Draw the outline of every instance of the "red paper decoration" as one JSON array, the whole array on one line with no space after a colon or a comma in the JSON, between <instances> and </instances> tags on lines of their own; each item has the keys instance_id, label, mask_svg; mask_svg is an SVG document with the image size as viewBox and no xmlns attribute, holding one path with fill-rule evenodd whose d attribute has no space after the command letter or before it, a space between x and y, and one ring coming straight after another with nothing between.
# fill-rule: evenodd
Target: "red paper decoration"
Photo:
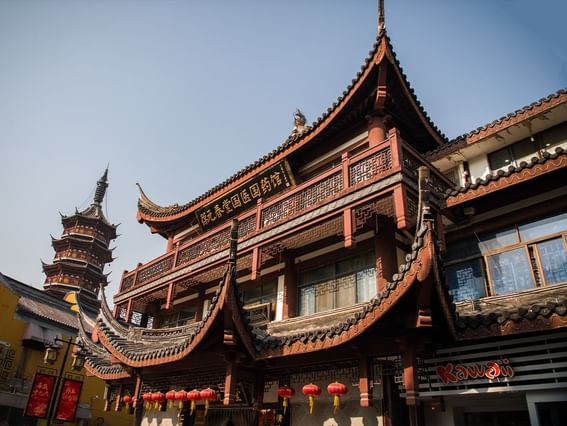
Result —
<instances>
[{"instance_id":1,"label":"red paper decoration","mask_svg":"<svg viewBox=\"0 0 567 426\"><path fill-rule=\"evenodd\" d=\"M179 391L175 392L174 398L177 402L178 400L178 410L180 411L182 410L184 405L184 401L188 399L187 396L187 392L184 390Z\"/></svg>"},{"instance_id":2,"label":"red paper decoration","mask_svg":"<svg viewBox=\"0 0 567 426\"><path fill-rule=\"evenodd\" d=\"M333 396L333 412L336 413L336 411L340 406L340 396L346 394L347 392L347 386L343 384L338 382L334 382L334 383L329 384L327 388L328 393Z\"/></svg>"},{"instance_id":3,"label":"red paper decoration","mask_svg":"<svg viewBox=\"0 0 567 426\"><path fill-rule=\"evenodd\" d=\"M283 398L283 409L284 415L285 415L287 407L288 407L288 400L295 395L295 393L294 389L288 386L280 386L277 391L277 395L282 398Z\"/></svg>"},{"instance_id":4,"label":"red paper decoration","mask_svg":"<svg viewBox=\"0 0 567 426\"><path fill-rule=\"evenodd\" d=\"M165 395L165 397L168 402L168 409L171 409L173 402L175 398L175 391L173 390L169 390Z\"/></svg>"},{"instance_id":5,"label":"red paper decoration","mask_svg":"<svg viewBox=\"0 0 567 426\"><path fill-rule=\"evenodd\" d=\"M207 413L209 406L209 401L215 401L217 400L217 396L216 391L210 388L205 389L200 391L200 395L201 399L205 400L205 417Z\"/></svg>"},{"instance_id":6,"label":"red paper decoration","mask_svg":"<svg viewBox=\"0 0 567 426\"><path fill-rule=\"evenodd\" d=\"M310 416L312 413L314 404L314 400L315 396L317 396L321 395L322 390L319 386L312 383L307 385L303 386L302 391L304 395L308 396L309 402L309 408Z\"/></svg>"},{"instance_id":7,"label":"red paper decoration","mask_svg":"<svg viewBox=\"0 0 567 426\"><path fill-rule=\"evenodd\" d=\"M151 408L152 394L153 393L144 393L142 397L142 398L144 402L144 407L146 410L150 408Z\"/></svg>"},{"instance_id":8,"label":"red paper decoration","mask_svg":"<svg viewBox=\"0 0 567 426\"><path fill-rule=\"evenodd\" d=\"M155 392L151 394L151 399L154 403L154 409L156 409L157 410L159 406L165 399L165 395L161 392Z\"/></svg>"},{"instance_id":9,"label":"red paper decoration","mask_svg":"<svg viewBox=\"0 0 567 426\"><path fill-rule=\"evenodd\" d=\"M187 399L191 401L190 411L190 415L192 415L196 407L196 402L202 399L201 394L197 389L193 389L192 391L188 392L187 397ZM216 399L216 395L215 393L215 397Z\"/></svg>"}]
</instances>

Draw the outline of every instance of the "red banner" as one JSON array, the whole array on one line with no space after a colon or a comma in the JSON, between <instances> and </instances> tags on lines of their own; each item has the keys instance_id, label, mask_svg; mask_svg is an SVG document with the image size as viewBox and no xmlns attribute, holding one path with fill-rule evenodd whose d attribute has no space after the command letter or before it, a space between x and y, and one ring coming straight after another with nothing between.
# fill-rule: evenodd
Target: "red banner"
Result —
<instances>
[{"instance_id":1,"label":"red banner","mask_svg":"<svg viewBox=\"0 0 567 426\"><path fill-rule=\"evenodd\" d=\"M50 403L53 393L55 385L56 377L51 375L36 373L26 407L25 416L44 418L47 418Z\"/></svg>"},{"instance_id":2,"label":"red banner","mask_svg":"<svg viewBox=\"0 0 567 426\"><path fill-rule=\"evenodd\" d=\"M82 382L80 381L64 378L62 387L56 411L55 419L61 421L72 422L75 420L75 416L78 406L82 386Z\"/></svg>"}]
</instances>

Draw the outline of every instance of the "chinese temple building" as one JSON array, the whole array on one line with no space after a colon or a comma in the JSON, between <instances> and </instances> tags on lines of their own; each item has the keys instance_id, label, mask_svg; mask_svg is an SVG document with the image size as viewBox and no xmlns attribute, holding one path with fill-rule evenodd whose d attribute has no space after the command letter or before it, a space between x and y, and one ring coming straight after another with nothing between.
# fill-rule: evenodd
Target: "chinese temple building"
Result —
<instances>
[{"instance_id":1,"label":"chinese temple building","mask_svg":"<svg viewBox=\"0 0 567 426\"><path fill-rule=\"evenodd\" d=\"M310 126L297 110L291 134L279 147L192 201L168 206L157 205L140 189L137 219L167 240L165 254L124 274L111 311L103 294L100 312L93 324L82 314L79 333L88 350L86 369L108 382L107 409L128 410L141 425L505 425L555 425L567 395L567 93L565 89L449 142L430 120L405 77L380 17L377 39L362 68L335 103Z\"/></svg>"},{"instance_id":2,"label":"chinese temple building","mask_svg":"<svg viewBox=\"0 0 567 426\"><path fill-rule=\"evenodd\" d=\"M101 306L98 300L99 285L107 285L107 275L103 272L105 264L112 261L112 251L109 247L110 242L116 238L116 226L110 223L103 213L102 204L108 185L108 168L97 183L93 201L86 209L69 216L62 216L63 232L61 237L57 239L52 237L52 245L55 251L53 263L49 264L43 263L43 270L46 276L44 290L53 295L62 298L70 291L80 290L83 303L96 310Z\"/></svg>"}]
</instances>

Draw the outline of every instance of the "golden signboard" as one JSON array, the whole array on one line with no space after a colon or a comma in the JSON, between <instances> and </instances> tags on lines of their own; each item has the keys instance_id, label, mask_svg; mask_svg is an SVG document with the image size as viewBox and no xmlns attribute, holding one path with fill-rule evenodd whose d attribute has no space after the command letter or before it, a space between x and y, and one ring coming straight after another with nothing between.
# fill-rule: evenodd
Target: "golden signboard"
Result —
<instances>
[{"instance_id":1,"label":"golden signboard","mask_svg":"<svg viewBox=\"0 0 567 426\"><path fill-rule=\"evenodd\" d=\"M196 211L197 220L202 229L205 230L215 227L226 220L234 217L246 210L256 205L257 200L261 198L264 199L279 193L295 184L288 162L284 160L263 171L245 183L214 201L202 207Z\"/></svg>"}]
</instances>

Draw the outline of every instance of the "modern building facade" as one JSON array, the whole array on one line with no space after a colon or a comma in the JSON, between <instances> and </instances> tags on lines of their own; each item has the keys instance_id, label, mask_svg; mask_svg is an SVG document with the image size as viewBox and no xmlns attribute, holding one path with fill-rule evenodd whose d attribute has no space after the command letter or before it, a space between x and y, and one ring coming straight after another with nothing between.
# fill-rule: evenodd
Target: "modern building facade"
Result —
<instances>
[{"instance_id":1,"label":"modern building facade","mask_svg":"<svg viewBox=\"0 0 567 426\"><path fill-rule=\"evenodd\" d=\"M563 90L459 138L449 142L428 117L406 79L381 22L377 39L361 70L334 104L310 126L298 110L290 136L279 147L192 201L168 206L156 205L141 189L137 219L167 240L165 254L124 274L111 311L104 297L91 334L85 317L80 335L89 351L86 368L109 383L108 406L117 409L133 400L135 424L160 425L323 425L556 425L567 390L566 344L567 234L566 191L567 149L567 92Z\"/></svg>"}]
</instances>

